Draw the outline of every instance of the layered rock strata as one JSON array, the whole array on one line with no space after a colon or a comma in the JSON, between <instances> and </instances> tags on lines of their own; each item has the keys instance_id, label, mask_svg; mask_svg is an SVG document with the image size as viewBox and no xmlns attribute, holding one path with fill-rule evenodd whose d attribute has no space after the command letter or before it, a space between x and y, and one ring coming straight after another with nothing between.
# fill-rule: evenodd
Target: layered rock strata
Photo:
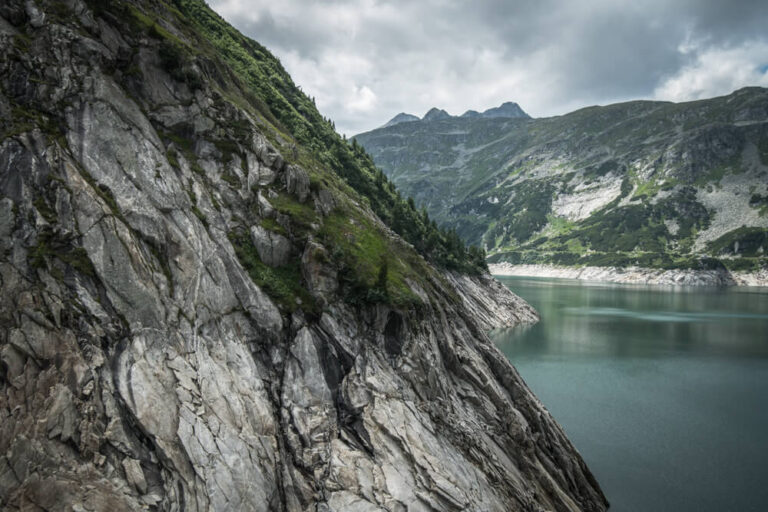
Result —
<instances>
[{"instance_id":1,"label":"layered rock strata","mask_svg":"<svg viewBox=\"0 0 768 512\"><path fill-rule=\"evenodd\" d=\"M0 154L0 506L4 510L499 510L605 510L606 503L595 480L562 431L485 333L488 328L537 320L534 310L488 277L444 276L432 268L423 286L411 286L419 305L353 304L340 293L339 273L317 233L339 203L353 204L340 190L310 186L307 169L291 163L264 134L266 126L226 95L224 82L208 83L208 77L225 69L214 62L208 70L192 68L203 83L181 80L164 69L162 49L153 39L127 33L117 19L77 0L51 3L13 0L0 7L0 111L4 120ZM292 264L309 296L286 305L255 282L232 234L243 232L267 267ZM280 197L302 212L315 212L308 226L275 206ZM383 233L387 230L363 204L355 211ZM237 138L237 151L227 154L221 142ZM160 28L181 38L185 33L168 22ZM136 2L129 6L151 15L150 3ZM184 138L167 136L183 127Z\"/></svg>"}]
</instances>

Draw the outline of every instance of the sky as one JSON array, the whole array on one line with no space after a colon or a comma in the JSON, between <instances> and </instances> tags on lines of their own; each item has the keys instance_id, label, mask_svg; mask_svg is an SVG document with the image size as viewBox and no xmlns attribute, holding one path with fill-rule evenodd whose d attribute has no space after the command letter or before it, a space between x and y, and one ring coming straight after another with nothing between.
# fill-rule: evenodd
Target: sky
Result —
<instances>
[{"instance_id":1,"label":"sky","mask_svg":"<svg viewBox=\"0 0 768 512\"><path fill-rule=\"evenodd\" d=\"M768 0L507 0L208 0L212 8L246 35L258 41L274 53L304 92L314 97L321 113L335 122L338 131L349 136L381 126L400 111L422 116L432 107L442 108L456 116L470 109L481 111L514 100L533 117L560 115L585 106L637 99L685 101L722 95L747 85L768 86Z\"/></svg>"}]
</instances>

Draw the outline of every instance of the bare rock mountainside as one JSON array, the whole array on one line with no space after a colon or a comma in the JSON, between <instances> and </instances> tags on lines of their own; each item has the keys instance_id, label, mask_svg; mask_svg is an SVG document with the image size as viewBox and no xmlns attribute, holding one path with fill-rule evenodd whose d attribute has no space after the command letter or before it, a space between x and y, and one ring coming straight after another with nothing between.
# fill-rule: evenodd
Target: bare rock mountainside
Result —
<instances>
[{"instance_id":1,"label":"bare rock mountainside","mask_svg":"<svg viewBox=\"0 0 768 512\"><path fill-rule=\"evenodd\" d=\"M719 98L683 103L639 101L583 109L561 116L537 119L521 118L502 110L497 117L465 116L397 123L355 136L392 181L441 224L452 227L469 242L484 246L492 263L611 267L639 267L671 271L688 269L712 271L727 281L731 270L756 273L768 267L768 89L752 86Z\"/></svg>"},{"instance_id":2,"label":"bare rock mountainside","mask_svg":"<svg viewBox=\"0 0 768 512\"><path fill-rule=\"evenodd\" d=\"M407 204L361 150L341 139L265 48L237 33L200 1L9 1L0 4L0 465L1 510L185 510L364 510L602 511L608 507L597 483L562 431L486 335L488 329L536 321L536 312L485 273L473 254Z\"/></svg>"}]
</instances>

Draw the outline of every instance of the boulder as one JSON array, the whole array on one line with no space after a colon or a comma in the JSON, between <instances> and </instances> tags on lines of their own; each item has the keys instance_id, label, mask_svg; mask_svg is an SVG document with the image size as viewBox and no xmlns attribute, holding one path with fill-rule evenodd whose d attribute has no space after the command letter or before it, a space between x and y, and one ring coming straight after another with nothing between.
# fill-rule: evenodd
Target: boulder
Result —
<instances>
[{"instance_id":1,"label":"boulder","mask_svg":"<svg viewBox=\"0 0 768 512\"><path fill-rule=\"evenodd\" d=\"M323 303L326 302L329 296L335 293L338 288L338 278L336 270L330 264L329 255L323 246L315 242L309 242L306 247L301 259L302 265L302 274L309 290L312 295Z\"/></svg>"},{"instance_id":2,"label":"boulder","mask_svg":"<svg viewBox=\"0 0 768 512\"><path fill-rule=\"evenodd\" d=\"M295 195L301 203L305 202L309 195L310 189L310 182L309 175L300 167L293 165L289 165L285 172L285 178L286 188L289 193Z\"/></svg>"},{"instance_id":3,"label":"boulder","mask_svg":"<svg viewBox=\"0 0 768 512\"><path fill-rule=\"evenodd\" d=\"M325 216L329 215L336 206L335 201L333 195L329 190L325 189L321 189L315 196L314 200L315 206L316 211L322 215Z\"/></svg>"},{"instance_id":4,"label":"boulder","mask_svg":"<svg viewBox=\"0 0 768 512\"><path fill-rule=\"evenodd\" d=\"M250 231L252 241L257 251L262 262L272 267L278 267L287 263L291 255L291 244L289 240L280 234L271 231L259 225L254 225Z\"/></svg>"}]
</instances>

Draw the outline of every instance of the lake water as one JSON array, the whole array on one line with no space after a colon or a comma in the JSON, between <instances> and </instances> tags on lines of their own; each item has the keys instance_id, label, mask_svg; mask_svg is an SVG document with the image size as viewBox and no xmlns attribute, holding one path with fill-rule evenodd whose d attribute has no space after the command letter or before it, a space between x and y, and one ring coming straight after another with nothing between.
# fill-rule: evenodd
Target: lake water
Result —
<instances>
[{"instance_id":1,"label":"lake water","mask_svg":"<svg viewBox=\"0 0 768 512\"><path fill-rule=\"evenodd\" d=\"M654 511L739 512L768 510L768 288L680 288L586 283L572 280L498 277L500 281L531 303L542 315L540 324L494 333L495 340L579 450L600 483L615 512Z\"/></svg>"}]
</instances>

